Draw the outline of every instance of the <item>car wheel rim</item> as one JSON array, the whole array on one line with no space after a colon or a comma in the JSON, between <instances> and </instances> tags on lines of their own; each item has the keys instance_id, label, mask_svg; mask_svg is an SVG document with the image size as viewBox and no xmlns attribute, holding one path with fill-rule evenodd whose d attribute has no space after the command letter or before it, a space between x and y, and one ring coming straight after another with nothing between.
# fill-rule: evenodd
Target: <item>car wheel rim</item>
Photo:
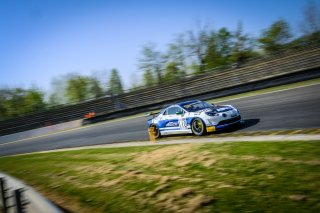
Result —
<instances>
[{"instance_id":1,"label":"car wheel rim","mask_svg":"<svg viewBox=\"0 0 320 213\"><path fill-rule=\"evenodd\" d=\"M159 131L157 127L155 127L154 126L153 131L154 136L157 136L158 135L158 131Z\"/></svg>"},{"instance_id":2,"label":"car wheel rim","mask_svg":"<svg viewBox=\"0 0 320 213\"><path fill-rule=\"evenodd\" d=\"M193 125L195 132L200 133L201 133L201 132L203 128L202 122L198 120L196 120Z\"/></svg>"}]
</instances>

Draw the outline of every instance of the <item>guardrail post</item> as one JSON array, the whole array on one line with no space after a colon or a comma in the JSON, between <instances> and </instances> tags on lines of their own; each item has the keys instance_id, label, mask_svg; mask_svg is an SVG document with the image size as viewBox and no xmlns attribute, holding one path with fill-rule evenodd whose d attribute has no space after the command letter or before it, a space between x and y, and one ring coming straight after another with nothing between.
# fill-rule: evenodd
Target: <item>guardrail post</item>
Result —
<instances>
[{"instance_id":1,"label":"guardrail post","mask_svg":"<svg viewBox=\"0 0 320 213\"><path fill-rule=\"evenodd\" d=\"M0 182L1 198L2 202L3 212L6 213L8 212L7 199L7 191L5 182L5 178L0 178Z\"/></svg>"},{"instance_id":2,"label":"guardrail post","mask_svg":"<svg viewBox=\"0 0 320 213\"><path fill-rule=\"evenodd\" d=\"M15 203L16 211L14 212L19 213L25 213L25 206L29 203L23 199L23 193L24 189L20 189L22 188L14 190Z\"/></svg>"}]
</instances>

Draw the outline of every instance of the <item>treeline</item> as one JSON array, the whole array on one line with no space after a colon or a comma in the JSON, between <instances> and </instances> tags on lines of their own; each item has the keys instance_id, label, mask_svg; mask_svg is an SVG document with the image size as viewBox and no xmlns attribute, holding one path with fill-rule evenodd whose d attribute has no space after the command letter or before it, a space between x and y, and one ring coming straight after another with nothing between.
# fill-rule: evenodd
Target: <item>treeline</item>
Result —
<instances>
[{"instance_id":1,"label":"treeline","mask_svg":"<svg viewBox=\"0 0 320 213\"><path fill-rule=\"evenodd\" d=\"M130 91L136 90L142 87L148 87L165 83L177 81L184 79L189 75L197 75L213 71L219 68L234 66L237 67L249 59L260 56L266 56L283 51L289 51L298 47L303 47L307 45L320 44L320 14L319 10L314 2L309 2L304 11L304 19L301 26L302 36L298 37L293 35L291 27L287 21L283 19L274 22L267 28L262 31L257 39L244 32L242 23L240 21L235 30L231 30L224 27L216 30L207 25L202 26L198 26L197 30L191 30L180 34L173 39L164 52L157 50L156 44L150 43L143 46L138 59L138 69L142 75L142 82L134 82L131 86ZM109 72L103 72L89 76L77 74L70 74L53 79L51 87L52 92L48 96L35 87L30 89L14 88L4 88L0 89L0 120L4 120L37 111L47 109L51 107L57 107L62 104L70 104L101 97L118 95L124 92L123 85L121 78L117 69L113 69Z\"/></svg>"},{"instance_id":2,"label":"treeline","mask_svg":"<svg viewBox=\"0 0 320 213\"><path fill-rule=\"evenodd\" d=\"M69 104L76 103L105 96L121 95L124 92L121 80L118 72L116 69L112 69L109 76L105 76L108 80L106 82L101 79L101 75L98 74L90 76L86 76L78 74L70 74L53 79L51 86L53 90L49 96L50 97L45 98L45 93L39 89L35 87L28 89L17 88L11 89L0 89L0 120L8 119L38 111L45 110L49 108L58 107L63 104Z\"/></svg>"},{"instance_id":3,"label":"treeline","mask_svg":"<svg viewBox=\"0 0 320 213\"><path fill-rule=\"evenodd\" d=\"M305 19L302 26L302 36L298 37L294 36L291 27L287 21L283 19L279 19L263 30L257 39L244 32L242 22L238 23L236 30L232 31L224 27L217 30L213 29L208 26L199 26L197 30L185 32L176 37L168 46L165 52L158 51L155 44L151 43L143 46L139 60L139 68L143 73L143 85L146 86L158 85L164 82L170 82L180 80L186 77L186 75L196 75L213 71L219 68L234 66L238 66L247 60L261 56L269 56L280 52L293 50L297 48L320 43L320 14L315 5L309 4L305 11Z\"/></svg>"}]
</instances>

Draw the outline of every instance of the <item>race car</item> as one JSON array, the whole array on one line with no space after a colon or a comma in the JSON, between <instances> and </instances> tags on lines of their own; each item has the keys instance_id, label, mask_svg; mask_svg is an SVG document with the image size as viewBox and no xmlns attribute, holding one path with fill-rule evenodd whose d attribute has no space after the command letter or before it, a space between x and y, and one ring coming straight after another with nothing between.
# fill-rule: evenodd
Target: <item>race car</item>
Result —
<instances>
[{"instance_id":1,"label":"race car","mask_svg":"<svg viewBox=\"0 0 320 213\"><path fill-rule=\"evenodd\" d=\"M153 118L148 120L148 128L150 136L155 138L159 138L160 136L176 134L185 134L192 133L198 136L208 133L227 128L231 126L243 123L239 110L234 107L230 105L219 106L203 101L197 100L193 100L175 104L165 108L157 114L153 114Z\"/></svg>"}]
</instances>

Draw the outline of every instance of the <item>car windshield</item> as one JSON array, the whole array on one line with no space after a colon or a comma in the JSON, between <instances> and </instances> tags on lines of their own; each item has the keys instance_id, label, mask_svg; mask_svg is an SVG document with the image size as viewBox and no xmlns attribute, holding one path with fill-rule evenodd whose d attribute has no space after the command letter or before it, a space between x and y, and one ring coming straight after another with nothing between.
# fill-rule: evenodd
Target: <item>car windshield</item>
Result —
<instances>
[{"instance_id":1,"label":"car windshield","mask_svg":"<svg viewBox=\"0 0 320 213\"><path fill-rule=\"evenodd\" d=\"M200 101L197 102L189 103L181 105L181 107L188 111L189 112L195 112L201 110L203 110L209 108L214 108L214 106L213 105L206 102Z\"/></svg>"}]
</instances>

